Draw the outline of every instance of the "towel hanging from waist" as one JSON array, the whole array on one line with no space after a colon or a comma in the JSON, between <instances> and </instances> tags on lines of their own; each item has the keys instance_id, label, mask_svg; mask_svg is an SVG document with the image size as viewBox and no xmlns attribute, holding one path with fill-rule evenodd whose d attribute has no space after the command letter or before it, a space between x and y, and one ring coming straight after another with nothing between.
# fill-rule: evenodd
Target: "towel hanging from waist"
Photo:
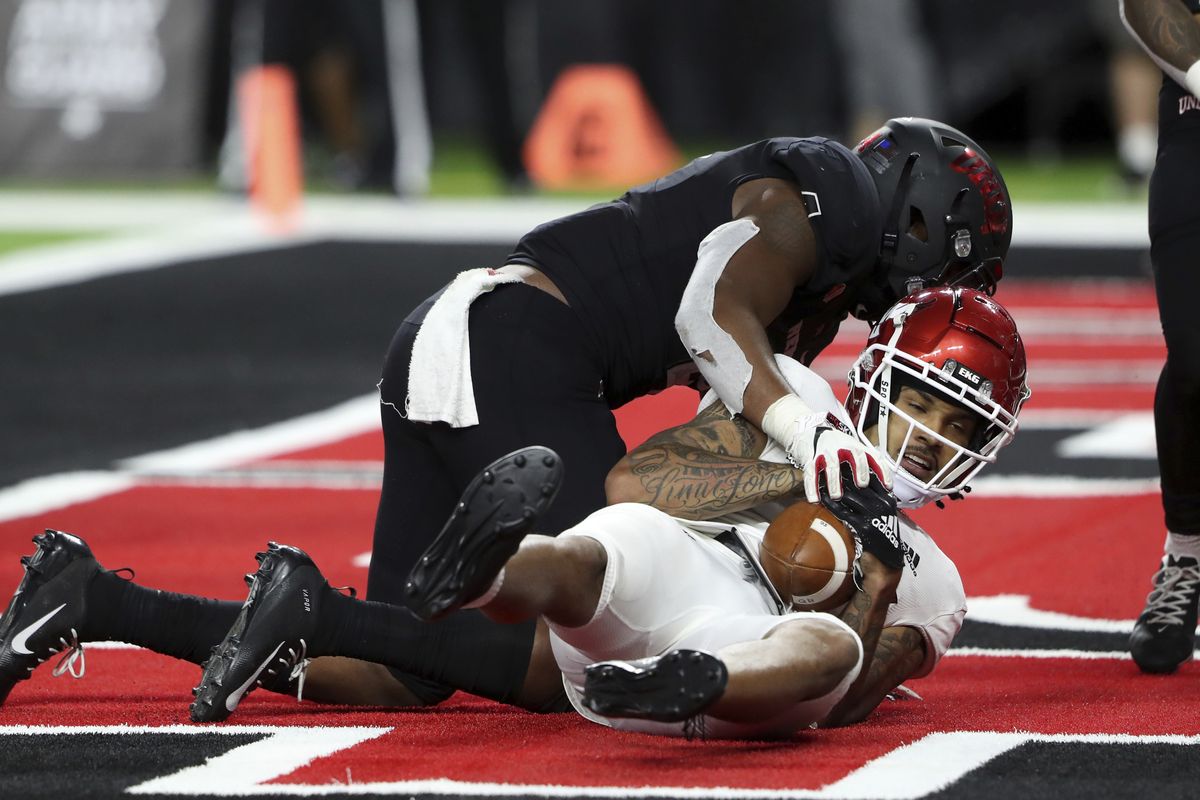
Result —
<instances>
[{"instance_id":1,"label":"towel hanging from waist","mask_svg":"<svg viewBox=\"0 0 1200 800\"><path fill-rule=\"evenodd\" d=\"M504 283L520 282L519 276L487 268L478 268L459 273L429 310L418 332L413 345L405 407L406 415L411 420L426 422L444 421L454 427L469 427L479 423L472 382L468 322L470 304L480 295Z\"/></svg>"}]
</instances>

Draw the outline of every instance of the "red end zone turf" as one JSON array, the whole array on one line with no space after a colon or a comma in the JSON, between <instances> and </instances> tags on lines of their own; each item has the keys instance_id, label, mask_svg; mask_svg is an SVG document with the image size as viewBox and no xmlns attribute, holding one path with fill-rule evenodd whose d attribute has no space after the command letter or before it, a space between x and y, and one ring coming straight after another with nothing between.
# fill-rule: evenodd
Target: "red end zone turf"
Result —
<instances>
[{"instance_id":1,"label":"red end zone turf","mask_svg":"<svg viewBox=\"0 0 1200 800\"><path fill-rule=\"evenodd\" d=\"M1179 695L1200 692L1200 677L1193 671L1176 679L1141 677L1130 662L950 656L931 678L913 684L925 699L885 703L868 726L802 733L791 743L689 742L608 731L569 714L539 716L459 695L440 708L391 711L323 706L262 693L253 694L231 722L241 725L326 726L385 726L391 732L282 776L278 782L317 785L344 778L348 768L356 782L392 782L442 778L469 782L577 786L723 786L764 789L815 788L844 777L870 760L936 731L1027 731L1052 734L1198 734L1200 723ZM139 651L92 651L86 680L52 679L46 670L18 689L0 714L2 725L168 725L185 723L188 689L198 676L197 667Z\"/></svg>"}]
</instances>

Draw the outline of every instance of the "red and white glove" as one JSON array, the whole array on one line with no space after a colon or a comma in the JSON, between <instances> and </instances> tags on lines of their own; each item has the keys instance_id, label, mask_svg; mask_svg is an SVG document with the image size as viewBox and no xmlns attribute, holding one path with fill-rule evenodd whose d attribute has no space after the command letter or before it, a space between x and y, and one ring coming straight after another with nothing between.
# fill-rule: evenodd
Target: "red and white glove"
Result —
<instances>
[{"instance_id":1,"label":"red and white glove","mask_svg":"<svg viewBox=\"0 0 1200 800\"><path fill-rule=\"evenodd\" d=\"M840 464L845 463L850 468L854 484L859 488L867 487L872 471L889 490L892 483L890 470L876 455L873 448L863 443L855 437L836 428L828 415L813 411L798 396L788 394L774 402L763 416L763 431L784 447L793 465L804 471L805 494L808 502L820 502L819 479L823 472L830 499L840 500L843 492Z\"/></svg>"}]
</instances>

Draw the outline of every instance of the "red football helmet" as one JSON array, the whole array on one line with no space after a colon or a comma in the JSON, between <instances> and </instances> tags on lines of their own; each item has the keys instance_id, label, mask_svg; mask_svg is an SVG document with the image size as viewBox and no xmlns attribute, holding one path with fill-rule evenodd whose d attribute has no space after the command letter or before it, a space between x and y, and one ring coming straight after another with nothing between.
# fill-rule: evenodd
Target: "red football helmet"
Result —
<instances>
[{"instance_id":1,"label":"red football helmet","mask_svg":"<svg viewBox=\"0 0 1200 800\"><path fill-rule=\"evenodd\" d=\"M916 292L895 304L873 328L868 344L850 371L850 394L846 405L860 438L871 444L865 432L876 424L883 444L893 416L896 424L909 426L894 457L883 445L877 448L895 472L894 489L902 507L916 507L942 496L958 493L985 464L995 462L997 452L1014 437L1020 408L1030 393L1026 383L1026 360L1023 344L1010 314L985 293L964 287L937 287ZM901 385L911 385L975 413L982 419L970 441L964 446L955 443L911 417L895 404ZM955 454L924 480L903 467L905 452L918 429Z\"/></svg>"}]
</instances>

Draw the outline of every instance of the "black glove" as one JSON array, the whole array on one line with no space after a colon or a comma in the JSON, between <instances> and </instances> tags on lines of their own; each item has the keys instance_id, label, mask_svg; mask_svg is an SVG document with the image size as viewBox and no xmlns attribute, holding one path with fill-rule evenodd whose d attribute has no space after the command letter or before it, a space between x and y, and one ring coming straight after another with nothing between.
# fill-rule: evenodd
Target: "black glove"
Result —
<instances>
[{"instance_id":1,"label":"black glove","mask_svg":"<svg viewBox=\"0 0 1200 800\"><path fill-rule=\"evenodd\" d=\"M888 568L897 569L904 565L903 547L899 534L899 523L896 499L884 486L877 476L872 473L868 487L860 489L850 480L843 480L843 497L839 500L831 500L826 484L821 482L820 499L823 505L852 529L860 541L864 550L872 554Z\"/></svg>"}]
</instances>

